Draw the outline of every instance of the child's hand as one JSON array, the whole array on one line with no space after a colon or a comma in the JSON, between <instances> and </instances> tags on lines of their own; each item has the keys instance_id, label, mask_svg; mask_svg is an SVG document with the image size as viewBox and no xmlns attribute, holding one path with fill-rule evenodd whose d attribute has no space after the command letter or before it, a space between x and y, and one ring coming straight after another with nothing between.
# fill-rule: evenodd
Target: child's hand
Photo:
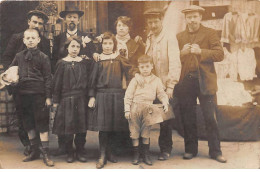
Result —
<instances>
[{"instance_id":1,"label":"child's hand","mask_svg":"<svg viewBox=\"0 0 260 172\"><path fill-rule=\"evenodd\" d=\"M131 118L131 113L129 112L125 112L125 118L128 120L132 119Z\"/></svg>"},{"instance_id":2,"label":"child's hand","mask_svg":"<svg viewBox=\"0 0 260 172\"><path fill-rule=\"evenodd\" d=\"M88 107L93 108L95 108L95 97L91 97L88 104Z\"/></svg>"},{"instance_id":3,"label":"child's hand","mask_svg":"<svg viewBox=\"0 0 260 172\"><path fill-rule=\"evenodd\" d=\"M165 113L168 112L169 108L168 104L164 105L163 104L163 109Z\"/></svg>"},{"instance_id":4,"label":"child's hand","mask_svg":"<svg viewBox=\"0 0 260 172\"><path fill-rule=\"evenodd\" d=\"M93 56L93 58L96 62L100 60L100 54L96 53L94 53Z\"/></svg>"},{"instance_id":5,"label":"child's hand","mask_svg":"<svg viewBox=\"0 0 260 172\"><path fill-rule=\"evenodd\" d=\"M47 98L45 104L47 106L51 106L52 104L51 98Z\"/></svg>"},{"instance_id":6,"label":"child's hand","mask_svg":"<svg viewBox=\"0 0 260 172\"><path fill-rule=\"evenodd\" d=\"M145 83L144 79L140 74L136 73L135 76L135 78L139 86L140 85L142 87L144 87L144 83Z\"/></svg>"},{"instance_id":7,"label":"child's hand","mask_svg":"<svg viewBox=\"0 0 260 172\"><path fill-rule=\"evenodd\" d=\"M167 94L169 99L172 99L173 97L173 89L171 88L167 88L166 90L166 94Z\"/></svg>"}]
</instances>

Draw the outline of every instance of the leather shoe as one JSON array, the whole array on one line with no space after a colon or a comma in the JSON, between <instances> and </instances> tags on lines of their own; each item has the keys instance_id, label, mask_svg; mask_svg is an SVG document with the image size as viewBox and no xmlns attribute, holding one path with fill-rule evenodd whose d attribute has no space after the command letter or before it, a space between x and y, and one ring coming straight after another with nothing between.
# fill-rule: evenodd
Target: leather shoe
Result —
<instances>
[{"instance_id":1,"label":"leather shoe","mask_svg":"<svg viewBox=\"0 0 260 172\"><path fill-rule=\"evenodd\" d=\"M74 152L69 152L67 158L67 162L69 163L73 163L75 159L74 158Z\"/></svg>"},{"instance_id":2,"label":"leather shoe","mask_svg":"<svg viewBox=\"0 0 260 172\"><path fill-rule=\"evenodd\" d=\"M215 157L211 157L211 158L216 160L217 161L221 163L226 163L228 161L221 155L219 155Z\"/></svg>"},{"instance_id":3,"label":"leather shoe","mask_svg":"<svg viewBox=\"0 0 260 172\"><path fill-rule=\"evenodd\" d=\"M184 153L183 158L184 159L188 160L193 158L195 156L193 154L189 153Z\"/></svg>"},{"instance_id":4,"label":"leather shoe","mask_svg":"<svg viewBox=\"0 0 260 172\"><path fill-rule=\"evenodd\" d=\"M31 154L31 149L30 145L26 145L28 146L25 146L24 153L25 156L29 156L30 152Z\"/></svg>"},{"instance_id":5,"label":"leather shoe","mask_svg":"<svg viewBox=\"0 0 260 172\"><path fill-rule=\"evenodd\" d=\"M65 155L67 153L65 149L63 148L59 148L51 154L54 156L56 156Z\"/></svg>"},{"instance_id":6,"label":"leather shoe","mask_svg":"<svg viewBox=\"0 0 260 172\"><path fill-rule=\"evenodd\" d=\"M170 155L170 153L165 152L161 152L158 158L158 160L162 161L167 160L169 159Z\"/></svg>"},{"instance_id":7,"label":"leather shoe","mask_svg":"<svg viewBox=\"0 0 260 172\"><path fill-rule=\"evenodd\" d=\"M84 154L80 152L77 151L76 155L76 159L81 162L86 162L87 160L85 156L84 158Z\"/></svg>"}]
</instances>

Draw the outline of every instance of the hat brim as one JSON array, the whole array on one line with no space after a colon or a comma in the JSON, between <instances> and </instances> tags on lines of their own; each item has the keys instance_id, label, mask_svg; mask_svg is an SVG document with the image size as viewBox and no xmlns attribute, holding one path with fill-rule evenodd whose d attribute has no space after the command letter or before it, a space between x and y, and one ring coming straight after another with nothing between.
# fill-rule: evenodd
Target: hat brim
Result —
<instances>
[{"instance_id":1,"label":"hat brim","mask_svg":"<svg viewBox=\"0 0 260 172\"><path fill-rule=\"evenodd\" d=\"M186 13L195 12L204 13L205 11L206 10L198 9L187 9L180 11L185 14Z\"/></svg>"},{"instance_id":2,"label":"hat brim","mask_svg":"<svg viewBox=\"0 0 260 172\"><path fill-rule=\"evenodd\" d=\"M59 15L60 15L61 18L65 18L68 13L77 13L79 16L79 18L83 16L84 14L84 12L82 11L61 11Z\"/></svg>"},{"instance_id":3,"label":"hat brim","mask_svg":"<svg viewBox=\"0 0 260 172\"><path fill-rule=\"evenodd\" d=\"M33 11L28 12L27 16L29 20L31 17L31 16L35 15L40 17L45 21L43 22L47 23L49 19L47 15L46 14L42 12L37 10L33 10Z\"/></svg>"}]
</instances>

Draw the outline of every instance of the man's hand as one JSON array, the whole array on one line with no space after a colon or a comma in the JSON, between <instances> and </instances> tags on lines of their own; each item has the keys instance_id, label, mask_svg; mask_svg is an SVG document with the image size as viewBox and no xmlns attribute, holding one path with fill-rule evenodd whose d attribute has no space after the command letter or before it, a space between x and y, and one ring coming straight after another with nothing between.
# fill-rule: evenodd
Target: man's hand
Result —
<instances>
[{"instance_id":1,"label":"man's hand","mask_svg":"<svg viewBox=\"0 0 260 172\"><path fill-rule=\"evenodd\" d=\"M168 104L164 104L166 105L163 105L163 109L165 113L168 112L169 108Z\"/></svg>"},{"instance_id":2,"label":"man's hand","mask_svg":"<svg viewBox=\"0 0 260 172\"><path fill-rule=\"evenodd\" d=\"M166 94L167 94L169 99L172 99L173 97L173 89L171 88L167 88L166 90Z\"/></svg>"},{"instance_id":3,"label":"man's hand","mask_svg":"<svg viewBox=\"0 0 260 172\"><path fill-rule=\"evenodd\" d=\"M136 82L137 80L138 85L140 85L140 87L144 87L144 83L145 83L144 79L140 74L136 73L135 76Z\"/></svg>"},{"instance_id":4,"label":"man's hand","mask_svg":"<svg viewBox=\"0 0 260 172\"><path fill-rule=\"evenodd\" d=\"M193 54L200 55L201 53L201 49L199 45L197 44L192 44L191 47L191 53Z\"/></svg>"},{"instance_id":5,"label":"man's hand","mask_svg":"<svg viewBox=\"0 0 260 172\"><path fill-rule=\"evenodd\" d=\"M88 104L88 107L93 108L95 108L95 97L91 97Z\"/></svg>"},{"instance_id":6,"label":"man's hand","mask_svg":"<svg viewBox=\"0 0 260 172\"><path fill-rule=\"evenodd\" d=\"M93 56L93 58L96 62L100 60L100 54L96 53L94 53Z\"/></svg>"},{"instance_id":7,"label":"man's hand","mask_svg":"<svg viewBox=\"0 0 260 172\"><path fill-rule=\"evenodd\" d=\"M47 98L45 104L47 106L51 106L52 104L51 98Z\"/></svg>"},{"instance_id":8,"label":"man's hand","mask_svg":"<svg viewBox=\"0 0 260 172\"><path fill-rule=\"evenodd\" d=\"M189 42L187 45L186 43L183 47L183 48L180 53L181 53L182 56L187 55L191 53L191 45Z\"/></svg>"},{"instance_id":9,"label":"man's hand","mask_svg":"<svg viewBox=\"0 0 260 172\"><path fill-rule=\"evenodd\" d=\"M128 120L132 119L131 118L131 113L129 112L125 112L125 118Z\"/></svg>"}]
</instances>

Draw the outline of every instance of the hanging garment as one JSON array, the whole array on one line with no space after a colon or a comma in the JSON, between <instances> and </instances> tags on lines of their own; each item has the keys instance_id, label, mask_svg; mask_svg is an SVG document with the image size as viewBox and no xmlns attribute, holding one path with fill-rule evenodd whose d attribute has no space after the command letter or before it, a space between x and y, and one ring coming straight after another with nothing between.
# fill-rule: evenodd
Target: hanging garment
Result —
<instances>
[{"instance_id":1,"label":"hanging garment","mask_svg":"<svg viewBox=\"0 0 260 172\"><path fill-rule=\"evenodd\" d=\"M240 49L239 49L237 53L238 65L238 72L241 80L244 81L251 80L255 77L256 77L255 71L256 67L256 61L255 57L254 50L250 48L245 48L244 50Z\"/></svg>"}]
</instances>

